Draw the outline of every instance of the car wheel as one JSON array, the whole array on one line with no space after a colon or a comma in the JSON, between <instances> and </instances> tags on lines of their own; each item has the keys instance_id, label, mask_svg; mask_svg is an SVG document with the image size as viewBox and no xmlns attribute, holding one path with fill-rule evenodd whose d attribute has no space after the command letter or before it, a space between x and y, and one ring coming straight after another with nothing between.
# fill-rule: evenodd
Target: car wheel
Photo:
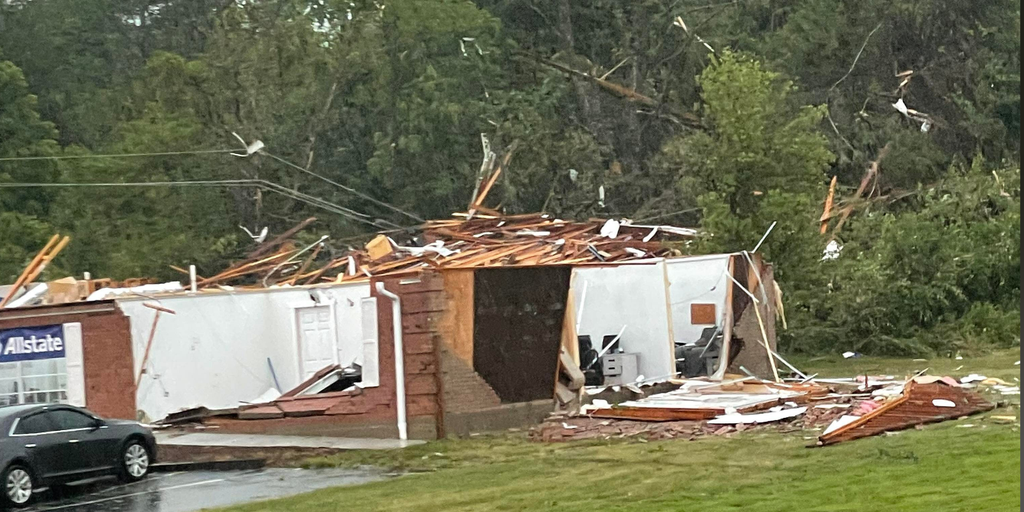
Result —
<instances>
[{"instance_id":1,"label":"car wheel","mask_svg":"<svg viewBox=\"0 0 1024 512\"><path fill-rule=\"evenodd\" d=\"M132 482L137 481L143 478L148 474L150 466L150 457L148 449L139 440L130 440L125 445L121 453L121 461L120 471L122 478L127 481Z\"/></svg>"},{"instance_id":2,"label":"car wheel","mask_svg":"<svg viewBox=\"0 0 1024 512\"><path fill-rule=\"evenodd\" d=\"M32 475L29 469L20 465L12 465L5 470L3 474L3 484L4 488L3 499L4 504L8 506L20 507L28 504L31 500L34 487L34 483Z\"/></svg>"}]
</instances>

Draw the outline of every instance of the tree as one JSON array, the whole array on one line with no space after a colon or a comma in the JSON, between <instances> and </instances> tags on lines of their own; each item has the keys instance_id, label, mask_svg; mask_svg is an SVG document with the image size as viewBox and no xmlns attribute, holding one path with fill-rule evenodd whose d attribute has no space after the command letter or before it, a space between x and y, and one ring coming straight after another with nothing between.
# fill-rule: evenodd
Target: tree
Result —
<instances>
[{"instance_id":1,"label":"tree","mask_svg":"<svg viewBox=\"0 0 1024 512\"><path fill-rule=\"evenodd\" d=\"M775 73L764 70L759 62L740 54L724 51L699 78L708 130L674 138L665 145L660 162L677 176L678 208L700 206L704 211L700 226L712 236L703 245L703 250L728 252L751 248L774 220L779 222L763 250L767 259L776 263L780 280L797 280L801 274L800 269L825 245L816 232L815 213L819 199L823 194L827 168L833 157L827 148L827 141L817 128L823 115L821 107L793 107L789 98L795 87Z\"/></svg>"},{"instance_id":2,"label":"tree","mask_svg":"<svg viewBox=\"0 0 1024 512\"><path fill-rule=\"evenodd\" d=\"M54 200L54 194L50 189L36 188L0 188L0 278L11 283L34 255L41 249L52 233L45 220L50 213ZM52 124L42 120L36 110L36 97L29 93L27 84L21 70L9 61L0 61L0 158L23 157L43 157L55 154L60 151L55 140L57 133ZM58 173L57 165L50 161L29 160L25 161L0 161L0 184L24 182L45 183L54 181Z\"/></svg>"}]
</instances>

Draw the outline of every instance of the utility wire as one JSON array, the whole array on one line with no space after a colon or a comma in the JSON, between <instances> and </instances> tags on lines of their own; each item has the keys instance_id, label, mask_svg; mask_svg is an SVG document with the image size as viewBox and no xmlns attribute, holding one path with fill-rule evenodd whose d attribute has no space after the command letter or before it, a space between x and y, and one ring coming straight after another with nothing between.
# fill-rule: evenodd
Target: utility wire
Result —
<instances>
[{"instance_id":1,"label":"utility wire","mask_svg":"<svg viewBox=\"0 0 1024 512\"><path fill-rule=\"evenodd\" d=\"M64 183L0 183L0 189L5 188L90 188L113 187L150 187L173 186L251 186L278 193L299 201L377 228L381 227L378 222L371 220L366 220L370 217L314 196L294 191L275 183L259 179L236 179L234 180L205 180L183 181L141 182Z\"/></svg>"},{"instance_id":2,"label":"utility wire","mask_svg":"<svg viewBox=\"0 0 1024 512\"><path fill-rule=\"evenodd\" d=\"M161 156L170 156L196 154L229 153L239 151L238 149L212 149L210 150L200 150L169 152L138 153L87 155L65 155L43 156L7 157L0 158L0 162L7 161L57 160L72 159L114 158L146 157Z\"/></svg>"},{"instance_id":3,"label":"utility wire","mask_svg":"<svg viewBox=\"0 0 1024 512\"><path fill-rule=\"evenodd\" d=\"M373 203L409 217L419 222L425 222L425 219L385 202L376 199L353 188L344 185L300 166L268 152L264 149L259 152L268 156L288 166L313 176L323 181L356 195Z\"/></svg>"},{"instance_id":4,"label":"utility wire","mask_svg":"<svg viewBox=\"0 0 1024 512\"><path fill-rule=\"evenodd\" d=\"M116 154L61 155L45 156L0 157L0 162L13 161L31 161L77 159L123 158L142 157L171 156L185 155L232 153L239 151L238 149L211 149L209 150L198 150L167 152L130 153ZM260 149L259 153L264 154L286 165L301 171L374 203L409 217L419 222L426 222L423 218L392 205L378 200L351 187L346 186L270 153ZM359 213L352 210L347 210L352 214L361 216L369 219L369 215ZM214 183L202 183L196 182L197 185ZM387 222L392 226L397 226L397 224Z\"/></svg>"},{"instance_id":5,"label":"utility wire","mask_svg":"<svg viewBox=\"0 0 1024 512\"><path fill-rule=\"evenodd\" d=\"M701 210L702 208L698 207L696 208L691 208L674 212L653 216L635 220L634 222L647 222L653 220L669 217L685 213L688 213Z\"/></svg>"}]
</instances>

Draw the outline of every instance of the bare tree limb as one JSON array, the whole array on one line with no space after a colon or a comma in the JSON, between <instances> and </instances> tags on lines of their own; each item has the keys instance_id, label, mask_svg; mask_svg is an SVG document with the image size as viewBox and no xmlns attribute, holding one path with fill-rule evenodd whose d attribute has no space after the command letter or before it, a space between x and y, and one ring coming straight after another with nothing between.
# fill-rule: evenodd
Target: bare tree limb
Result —
<instances>
[{"instance_id":1,"label":"bare tree limb","mask_svg":"<svg viewBox=\"0 0 1024 512\"><path fill-rule=\"evenodd\" d=\"M829 91L830 93L834 89L851 74L865 49L870 39L882 26L884 22L880 22L866 37L848 71L830 87Z\"/></svg>"}]
</instances>

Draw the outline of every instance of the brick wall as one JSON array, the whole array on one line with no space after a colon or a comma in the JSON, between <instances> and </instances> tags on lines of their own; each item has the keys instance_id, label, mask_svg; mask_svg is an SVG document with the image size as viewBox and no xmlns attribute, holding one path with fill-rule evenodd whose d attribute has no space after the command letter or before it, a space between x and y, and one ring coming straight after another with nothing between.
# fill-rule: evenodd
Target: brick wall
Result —
<instances>
[{"instance_id":1,"label":"brick wall","mask_svg":"<svg viewBox=\"0 0 1024 512\"><path fill-rule=\"evenodd\" d=\"M103 302L81 303L5 310L0 315L0 329L49 325L78 322L82 325L86 407L105 418L136 419L134 364L129 320L111 300Z\"/></svg>"},{"instance_id":2,"label":"brick wall","mask_svg":"<svg viewBox=\"0 0 1024 512\"><path fill-rule=\"evenodd\" d=\"M116 313L90 319L82 322L83 336L83 352L86 394L86 407L103 417L126 419L136 419L136 392L130 321L118 308Z\"/></svg>"},{"instance_id":3,"label":"brick wall","mask_svg":"<svg viewBox=\"0 0 1024 512\"><path fill-rule=\"evenodd\" d=\"M492 388L471 368L450 349L442 343L441 363L444 394L443 395L445 413L459 413L476 411L501 405L501 400Z\"/></svg>"}]
</instances>

